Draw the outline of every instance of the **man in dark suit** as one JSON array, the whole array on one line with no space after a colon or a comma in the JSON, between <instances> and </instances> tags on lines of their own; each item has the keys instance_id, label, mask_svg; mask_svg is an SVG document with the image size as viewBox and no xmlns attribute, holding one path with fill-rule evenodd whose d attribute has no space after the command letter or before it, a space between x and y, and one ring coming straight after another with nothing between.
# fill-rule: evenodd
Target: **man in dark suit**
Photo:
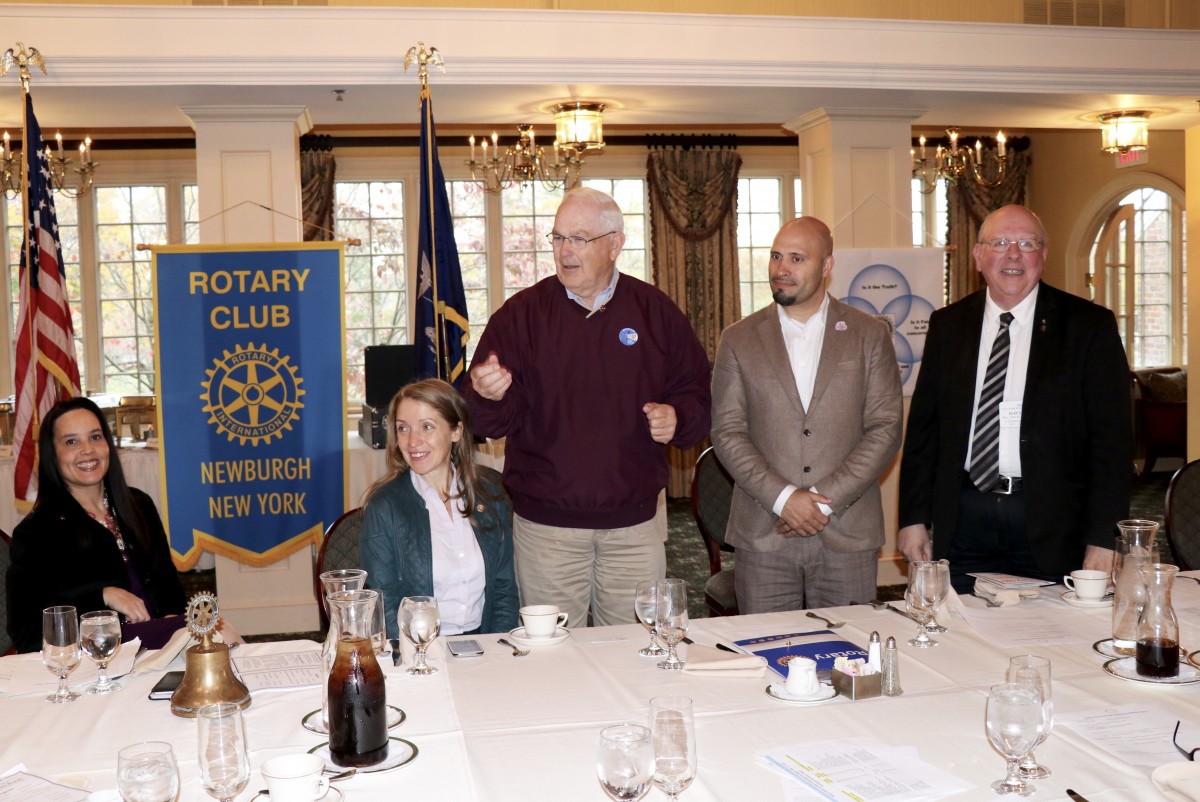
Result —
<instances>
[{"instance_id":1,"label":"man in dark suit","mask_svg":"<svg viewBox=\"0 0 1200 802\"><path fill-rule=\"evenodd\" d=\"M812 216L787 221L773 241L769 269L774 302L723 331L713 373L713 446L736 482L725 540L737 548L736 593L741 614L833 606L865 601L876 596L877 554L885 539L879 477L896 456L902 432L902 396L899 370L889 329L878 320L830 297L824 286L834 264L832 236L827 226Z\"/></svg>"},{"instance_id":2,"label":"man in dark suit","mask_svg":"<svg viewBox=\"0 0 1200 802\"><path fill-rule=\"evenodd\" d=\"M1063 574L1080 567L1111 570L1116 521L1128 516L1132 451L1128 365L1112 312L1040 282L1048 250L1044 227L1034 213L1015 204L993 212L984 222L972 254L988 288L933 313L907 426L900 476L899 549L908 560L949 559L955 590L968 593L974 582L966 572L995 571L1060 581Z\"/></svg>"}]
</instances>

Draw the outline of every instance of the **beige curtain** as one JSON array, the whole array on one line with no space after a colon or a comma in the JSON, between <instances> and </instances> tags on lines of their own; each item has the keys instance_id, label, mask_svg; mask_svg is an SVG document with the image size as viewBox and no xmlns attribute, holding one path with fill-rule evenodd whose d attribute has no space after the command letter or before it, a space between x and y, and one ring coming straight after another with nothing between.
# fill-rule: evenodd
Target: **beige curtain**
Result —
<instances>
[{"instance_id":1,"label":"beige curtain","mask_svg":"<svg viewBox=\"0 0 1200 802\"><path fill-rule=\"evenodd\" d=\"M304 224L303 241L330 241L334 239L334 203L336 164L332 151L331 137L326 135L306 135L300 139L302 214Z\"/></svg>"},{"instance_id":2,"label":"beige curtain","mask_svg":"<svg viewBox=\"0 0 1200 802\"><path fill-rule=\"evenodd\" d=\"M1008 164L1004 179L998 186L991 188L985 187L966 176L950 184L947 192L948 212L946 243L955 247L948 249L946 290L949 302L954 302L982 288L982 278L974 266L972 251L979 227L990 212L1005 205L1025 203L1029 160L1029 138L1021 137L1008 140ZM982 172L985 177L995 175L996 166L995 141L984 138L984 166Z\"/></svg>"},{"instance_id":3,"label":"beige curtain","mask_svg":"<svg viewBox=\"0 0 1200 802\"><path fill-rule=\"evenodd\" d=\"M736 139L732 137L662 137L662 144L652 144L647 164L650 202L650 234L654 283L677 303L690 320L711 361L722 330L738 318L740 311L737 241L737 183L742 159L736 151ZM670 475L668 496L687 497L690 491L693 466L703 446L684 451L668 448Z\"/></svg>"}]
</instances>

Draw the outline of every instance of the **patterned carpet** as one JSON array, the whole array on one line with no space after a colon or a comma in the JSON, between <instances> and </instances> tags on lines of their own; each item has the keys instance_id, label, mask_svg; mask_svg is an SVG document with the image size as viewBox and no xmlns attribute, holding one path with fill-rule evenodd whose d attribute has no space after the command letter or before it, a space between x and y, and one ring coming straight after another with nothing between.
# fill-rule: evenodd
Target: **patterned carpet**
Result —
<instances>
[{"instance_id":1,"label":"patterned carpet","mask_svg":"<svg viewBox=\"0 0 1200 802\"><path fill-rule=\"evenodd\" d=\"M666 546L668 576L687 579L689 590L689 614L694 618L707 617L708 613L704 600L704 584L709 576L708 557L693 518L690 499L673 499L668 501L668 540ZM1143 480L1135 478L1131 500L1131 517L1147 518L1162 523L1166 488L1172 475L1172 471L1158 471ZM202 590L215 590L215 571L188 571L180 575L187 595ZM300 638L321 639L322 633L310 632L246 637L250 641L265 641ZM879 588L879 599L902 599L904 587L900 585ZM1173 559L1164 535L1160 529L1161 553L1163 560ZM734 554L724 553L722 567L733 567Z\"/></svg>"}]
</instances>

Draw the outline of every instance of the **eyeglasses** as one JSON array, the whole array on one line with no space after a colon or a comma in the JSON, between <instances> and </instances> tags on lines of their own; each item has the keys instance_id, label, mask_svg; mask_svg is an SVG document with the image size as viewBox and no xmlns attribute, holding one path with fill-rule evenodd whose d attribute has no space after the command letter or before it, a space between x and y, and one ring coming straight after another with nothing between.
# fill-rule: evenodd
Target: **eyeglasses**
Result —
<instances>
[{"instance_id":1,"label":"eyeglasses","mask_svg":"<svg viewBox=\"0 0 1200 802\"><path fill-rule=\"evenodd\" d=\"M1173 734L1173 743L1176 749L1185 757L1190 761L1194 761L1196 753L1200 751L1200 747L1188 751L1179 746L1177 741L1177 737L1181 722L1178 720Z\"/></svg>"},{"instance_id":2,"label":"eyeglasses","mask_svg":"<svg viewBox=\"0 0 1200 802\"><path fill-rule=\"evenodd\" d=\"M981 243L988 247L991 251L998 253L1003 253L1008 251L1010 247L1015 244L1020 252L1027 253L1035 252L1041 249L1043 245L1042 241L1034 239L1028 239L1012 240L1004 238L997 238Z\"/></svg>"},{"instance_id":3,"label":"eyeglasses","mask_svg":"<svg viewBox=\"0 0 1200 802\"><path fill-rule=\"evenodd\" d=\"M546 235L546 239L550 242L553 248L560 248L564 242L569 243L573 249L580 249L601 238L617 233L615 230L589 239L581 236L563 236L553 232Z\"/></svg>"}]
</instances>

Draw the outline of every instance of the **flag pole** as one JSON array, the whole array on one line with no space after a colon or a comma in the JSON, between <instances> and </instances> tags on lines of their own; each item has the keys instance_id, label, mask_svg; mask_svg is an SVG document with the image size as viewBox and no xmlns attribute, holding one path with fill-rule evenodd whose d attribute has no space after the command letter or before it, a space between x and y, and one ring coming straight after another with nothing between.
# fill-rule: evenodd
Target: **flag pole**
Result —
<instances>
[{"instance_id":1,"label":"flag pole","mask_svg":"<svg viewBox=\"0 0 1200 802\"><path fill-rule=\"evenodd\" d=\"M430 247L434 331L435 363L437 367L437 378L444 379L449 375L443 363L443 335L444 329L443 316L440 310L440 299L438 283L439 275L437 262L438 258L438 248ZM431 103L431 94L428 88L428 72L426 63L423 59L420 64L419 75L422 87L419 97L421 101L423 133L428 144L431 140L433 135L430 122L432 118ZM425 148L426 164L426 179L430 184L426 191L427 207L426 211L430 225L431 243L436 243L436 217L434 213L434 200L432 183L435 175L433 167L433 148L428 146Z\"/></svg>"}]
</instances>

